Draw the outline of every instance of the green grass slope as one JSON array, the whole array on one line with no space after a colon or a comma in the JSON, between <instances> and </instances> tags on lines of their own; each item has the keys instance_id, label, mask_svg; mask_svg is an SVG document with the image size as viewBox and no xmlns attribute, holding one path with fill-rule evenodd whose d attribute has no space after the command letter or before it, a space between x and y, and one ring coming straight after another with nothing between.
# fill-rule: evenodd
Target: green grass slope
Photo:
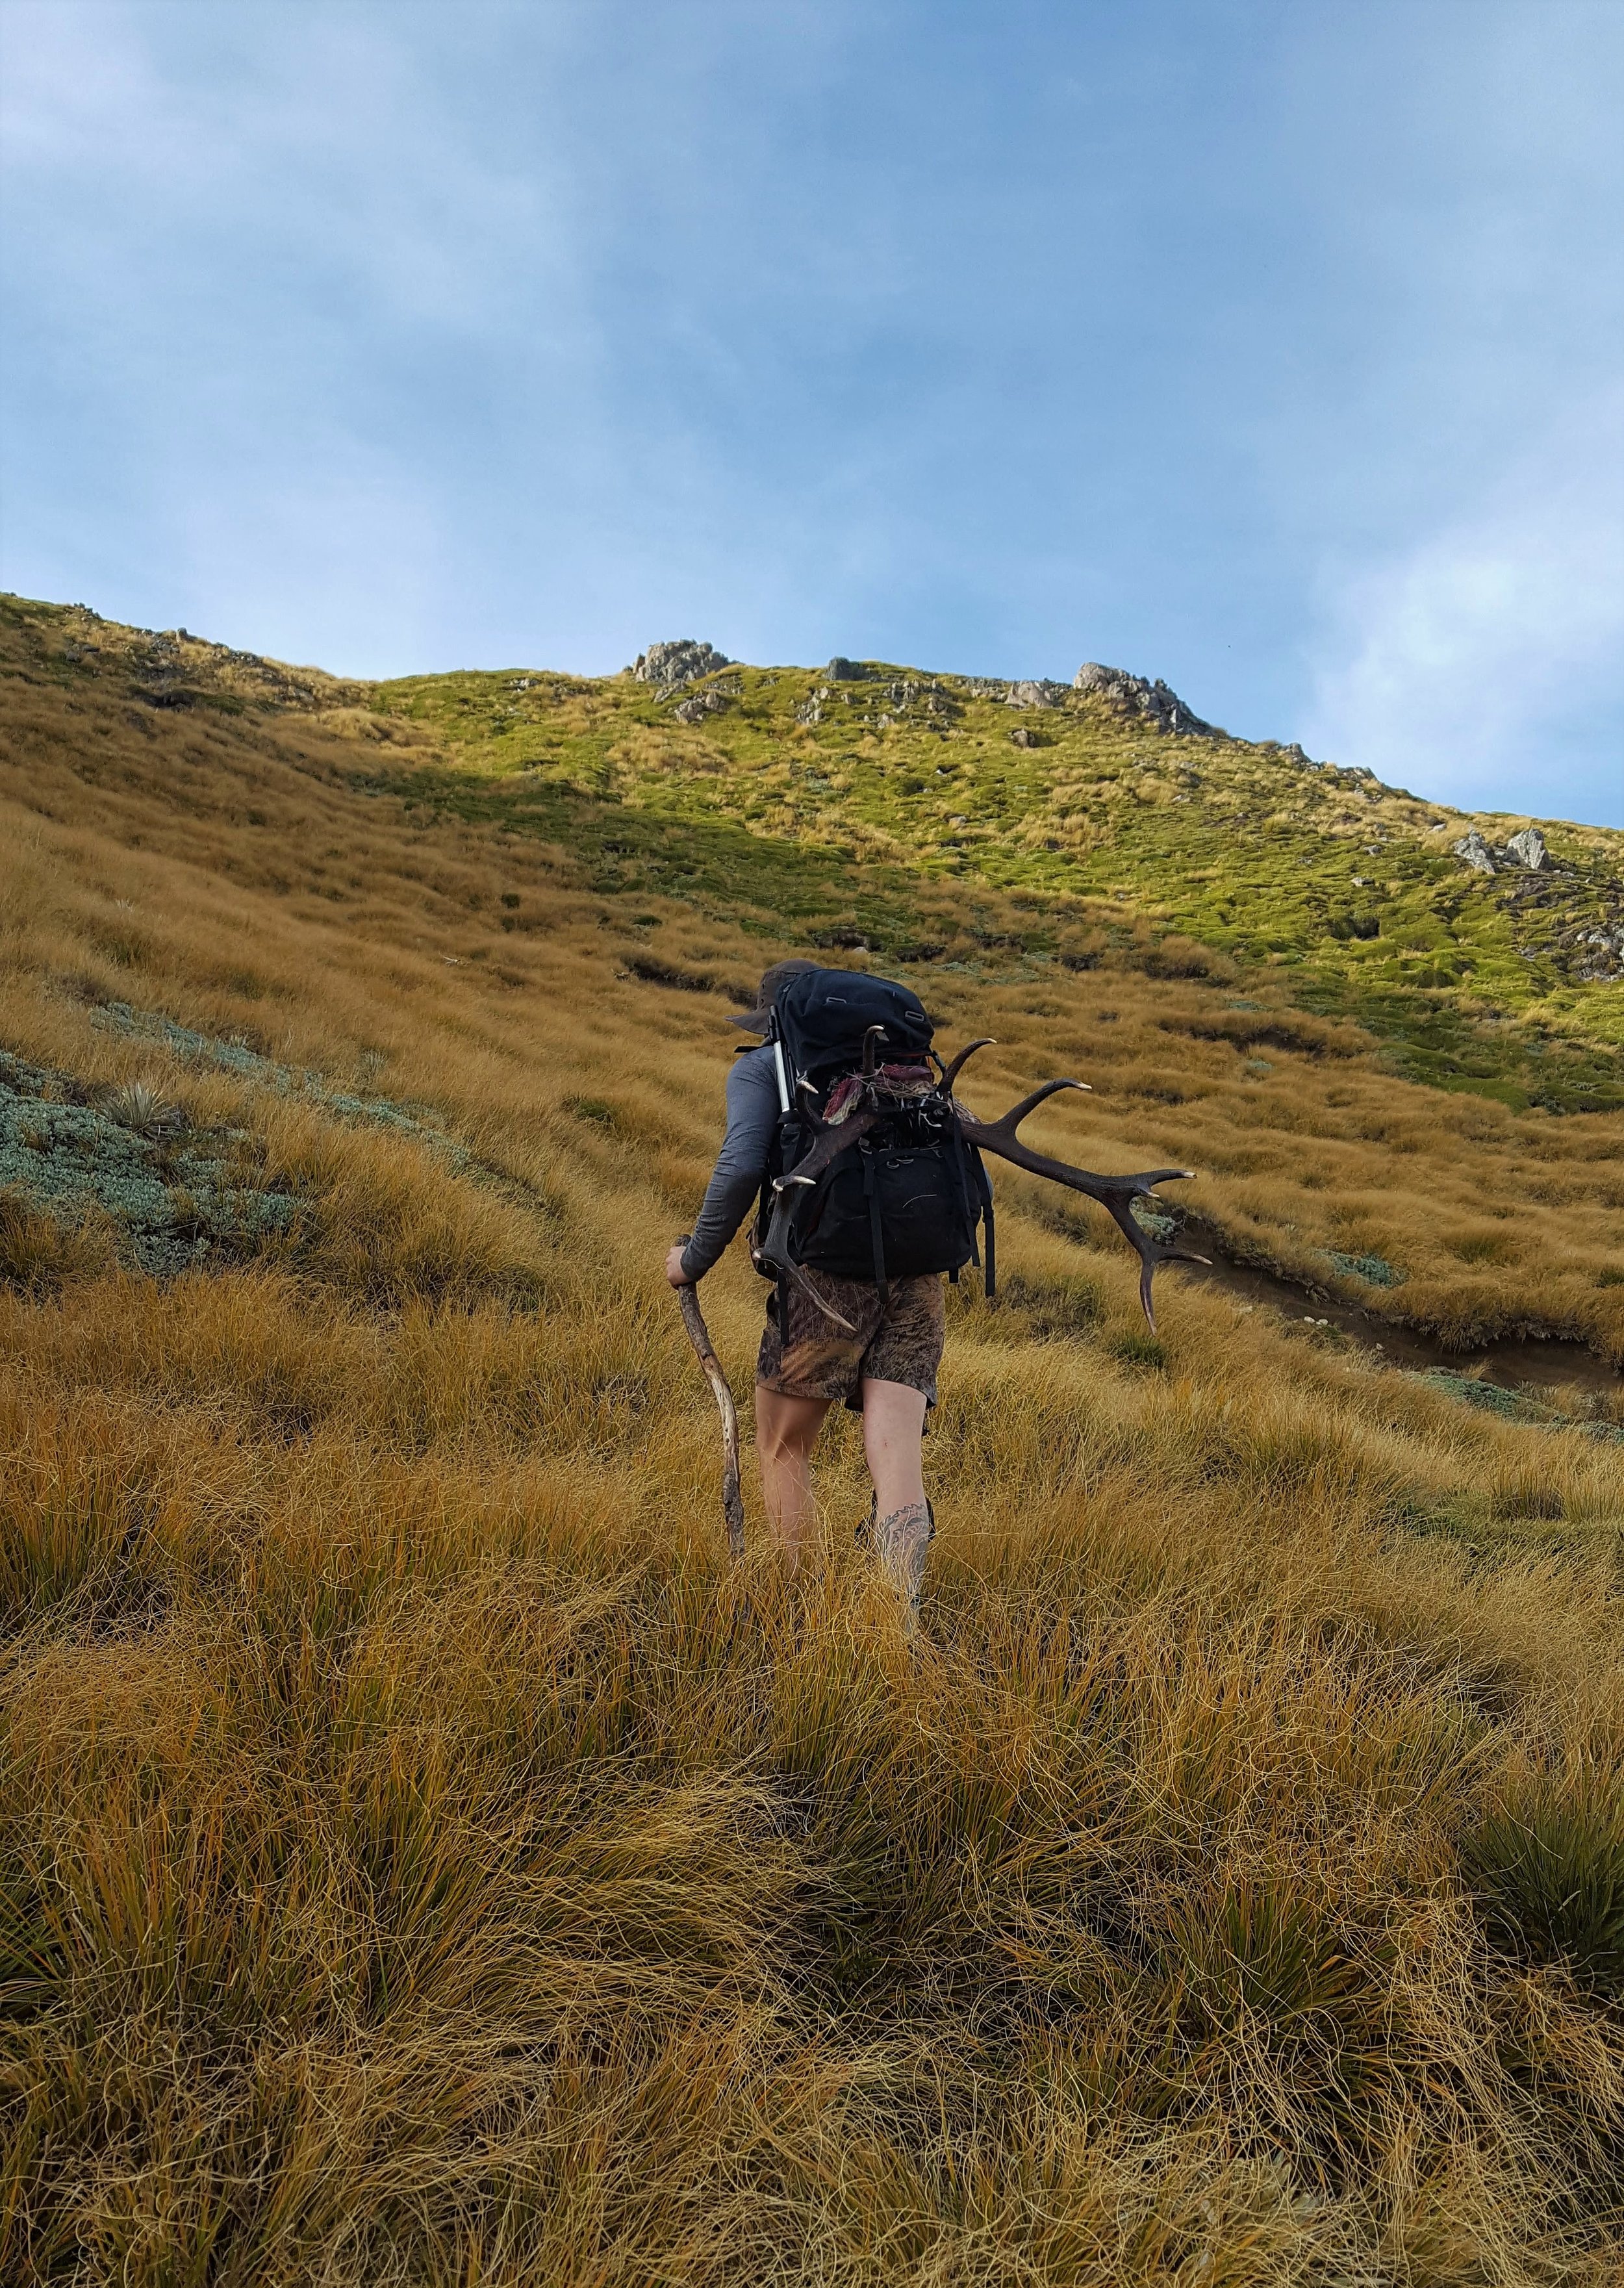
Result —
<instances>
[{"instance_id":1,"label":"green grass slope","mask_svg":"<svg viewBox=\"0 0 1624 2288\"><path fill-rule=\"evenodd\" d=\"M1461 813L1272 743L1247 743L1192 722L1162 694L1121 679L1091 690L931 674L879 663L841 663L861 673L731 665L681 684L512 670L346 683L190 638L123 629L84 610L8 600L5 611L45 667L66 680L123 673L148 705L307 712L355 737L358 782L471 820L540 835L582 855L599 890L671 894L773 935L788 924L828 947L980 973L1031 954L1085 968L1102 945L1144 939L1169 973L1256 974L1295 1005L1364 1023L1404 1076L1564 1113L1624 1105L1624 833L1547 820L1548 866L1475 873L1451 847L1474 826L1494 846L1531 820Z\"/></svg>"},{"instance_id":2,"label":"green grass slope","mask_svg":"<svg viewBox=\"0 0 1624 2288\"><path fill-rule=\"evenodd\" d=\"M667 691L633 679L505 674L417 678L378 687L372 704L432 730L488 798L546 811L555 831L590 832L578 806L609 801L648 827L739 825L779 849L820 842L854 892L844 926L876 952L944 960L952 948L887 881L899 870L972 899L982 885L1031 900L1034 946L1062 933L1071 902L1187 935L1245 964L1282 967L1290 997L1313 1009L1357 1018L1389 1041L1407 1075L1565 1110L1624 1100L1615 1053L1624 1038L1624 967L1589 941L1624 925L1624 835L1548 821L1548 868L1474 873L1450 847L1474 825L1495 844L1530 821L1466 815L1384 786L1366 774L1311 766L1280 746L1168 731L1100 694L1053 693L1050 706L1011 706L1005 687L875 665L860 683L800 670L733 668ZM680 886L693 854L685 843L667 863L622 830L616 856L643 868L652 886ZM467 806L471 785L445 794Z\"/></svg>"}]
</instances>

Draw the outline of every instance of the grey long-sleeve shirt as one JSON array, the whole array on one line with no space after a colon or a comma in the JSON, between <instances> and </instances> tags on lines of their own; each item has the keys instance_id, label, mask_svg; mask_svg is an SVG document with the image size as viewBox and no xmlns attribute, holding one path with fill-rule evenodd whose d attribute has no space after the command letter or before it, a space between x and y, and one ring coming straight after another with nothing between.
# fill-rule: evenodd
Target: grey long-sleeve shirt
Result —
<instances>
[{"instance_id":1,"label":"grey long-sleeve shirt","mask_svg":"<svg viewBox=\"0 0 1624 2288\"><path fill-rule=\"evenodd\" d=\"M726 1080L727 1127L693 1232L682 1257L683 1270L693 1281L702 1277L721 1256L756 1201L768 1163L780 1108L774 1057L771 1046L763 1046L736 1058Z\"/></svg>"}]
</instances>

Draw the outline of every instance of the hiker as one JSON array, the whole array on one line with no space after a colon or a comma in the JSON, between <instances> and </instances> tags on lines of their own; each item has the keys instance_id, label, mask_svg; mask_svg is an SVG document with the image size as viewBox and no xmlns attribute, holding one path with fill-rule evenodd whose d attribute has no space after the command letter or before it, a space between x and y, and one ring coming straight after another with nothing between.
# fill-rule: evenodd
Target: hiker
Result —
<instances>
[{"instance_id":1,"label":"hiker","mask_svg":"<svg viewBox=\"0 0 1624 2288\"><path fill-rule=\"evenodd\" d=\"M865 973L829 969L801 957L768 968L750 1013L729 1021L764 1037L763 1047L740 1052L727 1083L728 1126L693 1235L669 1249L665 1274L675 1289L694 1287L718 1259L757 1199L752 1259L775 1283L756 1370L757 1444L767 1513L793 1569L812 1532L811 1455L826 1414L836 1399L861 1415L874 1499L864 1536L891 1573L912 1628L933 1516L922 1483L922 1440L944 1343L943 1276L983 1261L986 1295L995 1294L993 1196L981 1156L992 1155L1101 1204L1140 1259L1140 1301L1153 1334L1152 1278L1161 1262L1203 1259L1148 1230L1133 1211L1159 1184L1192 1172L1167 1168L1112 1177L1083 1170L1027 1146L1017 1133L1023 1121L1058 1092L1084 1086L1072 1078L1048 1078L994 1120L979 1119L954 1096L965 1061L990 1040L970 1040L944 1065L932 1053L933 1023L911 989ZM743 1546L733 1405L693 1298L684 1304L691 1334L724 1413L724 1506L734 1547Z\"/></svg>"},{"instance_id":2,"label":"hiker","mask_svg":"<svg viewBox=\"0 0 1624 2288\"><path fill-rule=\"evenodd\" d=\"M867 1537L891 1575L912 1625L934 1518L923 1484L922 1441L928 1410L934 1404L946 1325L942 1274L974 1256L973 1218L965 1238L968 1188L955 1177L954 1233L929 1235L923 1254L905 1231L888 1275L879 1209L862 1208L855 1235L832 1200L820 1203L823 1253L875 1275L845 1276L819 1266L817 1244L771 1297L756 1373L757 1442L766 1512L793 1570L814 1532L810 1458L825 1416L837 1401L860 1414L874 1497ZM796 1081L809 1075L796 1059L789 1007L797 1006L826 1111L836 1107L842 1073L855 1074L864 1061L865 1021L878 1014L887 1046L915 1061L884 1070L913 1075L915 1093L935 1082L925 1059L931 1022L908 989L797 957L772 965L762 977L756 1008L728 1021L769 1040L738 1055L726 1081L727 1129L692 1238L670 1248L665 1272L673 1287L697 1283L718 1259L758 1199L757 1249L773 1203L770 1180L801 1156L794 1137ZM853 1153L845 1164L857 1183L875 1178ZM908 1273L908 1261L930 1259L937 1267ZM847 1325L820 1310L819 1299Z\"/></svg>"}]
</instances>

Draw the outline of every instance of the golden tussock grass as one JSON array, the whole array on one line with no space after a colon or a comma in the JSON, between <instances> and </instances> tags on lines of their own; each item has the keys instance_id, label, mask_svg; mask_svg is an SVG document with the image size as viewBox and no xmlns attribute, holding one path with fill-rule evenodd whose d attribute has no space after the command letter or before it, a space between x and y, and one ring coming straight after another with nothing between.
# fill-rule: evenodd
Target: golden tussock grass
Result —
<instances>
[{"instance_id":1,"label":"golden tussock grass","mask_svg":"<svg viewBox=\"0 0 1624 2288\"><path fill-rule=\"evenodd\" d=\"M5 1653L4 2110L0 2239L7 2276L127 2284L334 2283L1602 2283L1624 2249L1624 1707L1618 1600L1621 1449L1587 1431L1504 1421L1164 1273L1160 1346L1140 1338L1130 1259L1109 1232L1033 1186L1002 1185L1006 1302L958 1293L928 1462L939 1521L916 1648L851 1545L866 1500L852 1425L835 1424L819 1479L828 1545L816 1577L786 1583L763 1547L730 1569L719 1532L715 1418L659 1271L709 1167L728 1047L724 1001L623 974L630 946L747 978L785 947L674 903L595 897L563 854L356 795L320 724L136 714L23 688L7 772L0 1041L91 1093L139 1083L204 1130L240 1129L297 1220L216 1270L146 1279L95 1222L68 1232L12 1199L0 1313ZM1383 1256L1408 1275L1372 1302L1447 1333L1538 1325L1620 1354L1624 1290L1596 1282L1620 1208L1617 1122L1537 1120L1404 1085L1307 1017L1236 1045L1211 991L1109 966L1080 978L931 981L947 1032L997 1032L974 1102L1073 1065L1099 1090L1034 1122L1044 1145L1095 1165L1199 1164L1194 1206L1237 1244L1319 1276L1326 1247ZM761 1288L735 1257L705 1287L711 1331L745 1394ZM271 1061L231 1070L120 1020L117 1004ZM334 1108L334 1092L404 1107L411 1130Z\"/></svg>"}]
</instances>

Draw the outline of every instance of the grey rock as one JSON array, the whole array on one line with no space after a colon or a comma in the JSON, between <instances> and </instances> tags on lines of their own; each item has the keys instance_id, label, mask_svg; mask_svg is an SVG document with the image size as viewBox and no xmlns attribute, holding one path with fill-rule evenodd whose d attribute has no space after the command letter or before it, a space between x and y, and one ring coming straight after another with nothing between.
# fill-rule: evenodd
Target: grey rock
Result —
<instances>
[{"instance_id":1,"label":"grey rock","mask_svg":"<svg viewBox=\"0 0 1624 2288\"><path fill-rule=\"evenodd\" d=\"M1066 697L1066 686L1043 679L1023 679L1011 683L1005 695L1005 703L1016 707L1055 707L1063 703Z\"/></svg>"},{"instance_id":2,"label":"grey rock","mask_svg":"<svg viewBox=\"0 0 1624 2288\"><path fill-rule=\"evenodd\" d=\"M867 663L836 655L828 662L823 673L829 681L862 681L870 679L872 671Z\"/></svg>"},{"instance_id":3,"label":"grey rock","mask_svg":"<svg viewBox=\"0 0 1624 2288\"><path fill-rule=\"evenodd\" d=\"M1573 973L1575 981L1584 982L1614 982L1624 977L1624 926L1601 926L1581 933L1575 946L1576 959Z\"/></svg>"},{"instance_id":4,"label":"grey rock","mask_svg":"<svg viewBox=\"0 0 1624 2288\"><path fill-rule=\"evenodd\" d=\"M1151 681L1096 662L1084 663L1073 679L1073 689L1101 697L1119 711L1140 716L1162 731L1176 735L1208 737L1217 735L1214 727L1197 717L1163 680Z\"/></svg>"},{"instance_id":5,"label":"grey rock","mask_svg":"<svg viewBox=\"0 0 1624 2288\"><path fill-rule=\"evenodd\" d=\"M1474 828L1451 846L1453 854L1460 857L1471 870L1493 875L1496 870L1493 859L1479 830Z\"/></svg>"},{"instance_id":6,"label":"grey rock","mask_svg":"<svg viewBox=\"0 0 1624 2288\"><path fill-rule=\"evenodd\" d=\"M1533 871L1543 870L1548 865L1548 853L1543 837L1537 827L1531 826L1507 838L1503 855L1511 862Z\"/></svg>"},{"instance_id":7,"label":"grey rock","mask_svg":"<svg viewBox=\"0 0 1624 2288\"><path fill-rule=\"evenodd\" d=\"M714 672L734 663L709 643L691 640L677 640L652 645L639 656L628 671L638 679L668 687L677 686Z\"/></svg>"}]
</instances>

